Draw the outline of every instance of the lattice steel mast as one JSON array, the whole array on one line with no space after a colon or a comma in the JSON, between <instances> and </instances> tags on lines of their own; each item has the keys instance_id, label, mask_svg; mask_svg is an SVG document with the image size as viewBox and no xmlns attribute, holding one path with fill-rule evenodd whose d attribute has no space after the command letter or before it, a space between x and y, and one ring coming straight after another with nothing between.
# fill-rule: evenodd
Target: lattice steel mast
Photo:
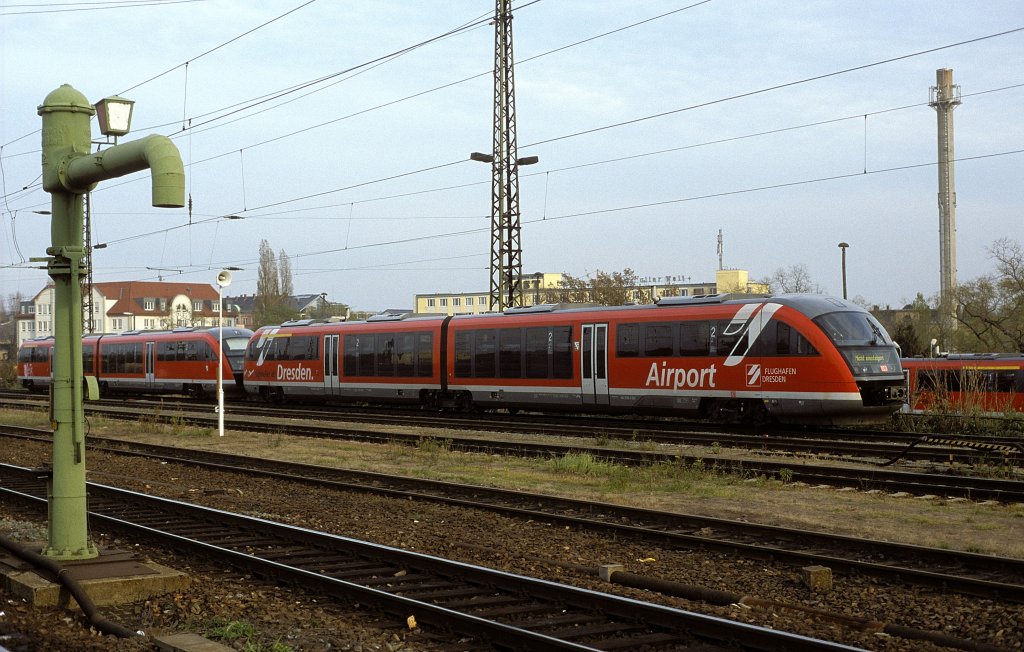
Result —
<instances>
[{"instance_id":1,"label":"lattice steel mast","mask_svg":"<svg viewBox=\"0 0 1024 652\"><path fill-rule=\"evenodd\" d=\"M495 21L494 105L492 181L490 289L489 306L492 311L522 305L522 256L518 177L518 165L537 161L520 161L517 156L516 121L511 0L496 0Z\"/></svg>"}]
</instances>

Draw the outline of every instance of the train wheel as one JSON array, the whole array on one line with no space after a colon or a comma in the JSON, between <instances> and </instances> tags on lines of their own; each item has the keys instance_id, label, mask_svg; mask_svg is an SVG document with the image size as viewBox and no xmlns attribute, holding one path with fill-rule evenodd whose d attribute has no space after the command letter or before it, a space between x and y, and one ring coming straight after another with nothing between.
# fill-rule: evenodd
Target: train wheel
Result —
<instances>
[{"instance_id":1,"label":"train wheel","mask_svg":"<svg viewBox=\"0 0 1024 652\"><path fill-rule=\"evenodd\" d=\"M459 394L458 398L456 400L456 410L463 412L472 412L475 407L472 400L472 395L468 392L464 392Z\"/></svg>"},{"instance_id":2,"label":"train wheel","mask_svg":"<svg viewBox=\"0 0 1024 652\"><path fill-rule=\"evenodd\" d=\"M762 425L771 421L771 417L761 401L737 399L718 399L702 403L700 411L704 418L716 423L731 424Z\"/></svg>"}]
</instances>

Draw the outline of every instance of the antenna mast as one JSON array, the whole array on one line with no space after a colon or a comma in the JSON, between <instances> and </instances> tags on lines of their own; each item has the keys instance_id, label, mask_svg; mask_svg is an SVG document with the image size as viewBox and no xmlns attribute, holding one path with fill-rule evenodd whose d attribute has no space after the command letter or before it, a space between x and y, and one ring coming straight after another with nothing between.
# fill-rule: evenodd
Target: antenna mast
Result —
<instances>
[{"instance_id":1,"label":"antenna mast","mask_svg":"<svg viewBox=\"0 0 1024 652\"><path fill-rule=\"evenodd\" d=\"M718 269L723 271L723 238L722 231L723 230L719 229L717 239L717 252L719 260L719 265Z\"/></svg>"}]
</instances>

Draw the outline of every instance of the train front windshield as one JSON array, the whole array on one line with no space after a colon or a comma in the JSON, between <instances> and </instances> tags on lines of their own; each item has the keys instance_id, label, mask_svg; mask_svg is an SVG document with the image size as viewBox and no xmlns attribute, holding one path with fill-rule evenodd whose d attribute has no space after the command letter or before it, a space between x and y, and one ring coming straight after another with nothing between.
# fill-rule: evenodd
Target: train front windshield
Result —
<instances>
[{"instance_id":1,"label":"train front windshield","mask_svg":"<svg viewBox=\"0 0 1024 652\"><path fill-rule=\"evenodd\" d=\"M248 337L227 337L223 339L223 348L233 372L242 372L244 365L244 353L249 341Z\"/></svg>"},{"instance_id":2,"label":"train front windshield","mask_svg":"<svg viewBox=\"0 0 1024 652\"><path fill-rule=\"evenodd\" d=\"M834 312L821 315L813 320L828 336L836 346L847 362L855 376L880 376L903 375L896 346L880 323L867 312Z\"/></svg>"}]
</instances>

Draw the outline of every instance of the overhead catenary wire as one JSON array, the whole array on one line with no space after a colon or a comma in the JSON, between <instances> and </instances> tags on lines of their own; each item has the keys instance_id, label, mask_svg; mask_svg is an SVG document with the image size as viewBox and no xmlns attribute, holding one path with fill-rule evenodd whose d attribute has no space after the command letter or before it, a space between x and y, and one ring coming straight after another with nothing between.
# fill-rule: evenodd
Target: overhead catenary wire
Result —
<instances>
[{"instance_id":1,"label":"overhead catenary wire","mask_svg":"<svg viewBox=\"0 0 1024 652\"><path fill-rule=\"evenodd\" d=\"M770 135L836 123L861 118L863 114L846 116L750 133L737 136L711 140L693 144L589 162L523 175L528 177L551 172L562 172L641 158ZM387 200L488 184L489 180L395 194L355 201L266 214L250 215L246 218L259 218L274 215L314 210ZM280 205L324 195L365 186L403 176L407 176L436 168L426 168L401 175L368 181L337 189L282 202L274 205ZM121 243L182 228L192 224L175 226L113 240L107 244ZM878 115L927 105L927 103L914 103L869 112L865 115ZM979 95L1005 90L1021 88L1024 84L1017 84L975 93ZM224 219L226 216L211 216L195 224L205 223L218 219ZM265 206L241 211L244 212L255 212L272 206ZM465 162L460 160L444 166Z\"/></svg>"},{"instance_id":2,"label":"overhead catenary wire","mask_svg":"<svg viewBox=\"0 0 1024 652\"><path fill-rule=\"evenodd\" d=\"M60 3L45 5L29 5L25 4L7 5L0 7L0 17L8 16L46 14L121 9L147 8L165 5L188 4L209 1L207 0L112 0L105 2ZM11 8L23 8L25 7L35 8L36 10L6 11ZM92 6L74 6L76 5L94 5ZM52 7L66 7L64 8L50 8Z\"/></svg>"},{"instance_id":3,"label":"overhead catenary wire","mask_svg":"<svg viewBox=\"0 0 1024 652\"><path fill-rule=\"evenodd\" d=\"M523 221L524 225L554 222L560 220L609 214L627 211L635 211L663 206L781 189L899 172L936 166L938 162L928 162L893 167L863 172L857 172L819 177L699 195L571 213ZM487 232L490 230L489 225L478 228L397 239L314 251L289 255L292 260L339 253L350 250L367 249L403 244L407 244ZM957 164L1000 157L1024 154L1024 149L1019 149L960 158L956 159ZM112 240L108 244L132 240L142 236L130 236L116 240ZM201 221L196 223L209 223L221 217ZM7 265L0 268L20 267L22 265ZM183 228L187 225L180 225L165 230ZM160 231L144 235L153 235L164 231ZM247 260L238 264L252 262Z\"/></svg>"}]
</instances>

